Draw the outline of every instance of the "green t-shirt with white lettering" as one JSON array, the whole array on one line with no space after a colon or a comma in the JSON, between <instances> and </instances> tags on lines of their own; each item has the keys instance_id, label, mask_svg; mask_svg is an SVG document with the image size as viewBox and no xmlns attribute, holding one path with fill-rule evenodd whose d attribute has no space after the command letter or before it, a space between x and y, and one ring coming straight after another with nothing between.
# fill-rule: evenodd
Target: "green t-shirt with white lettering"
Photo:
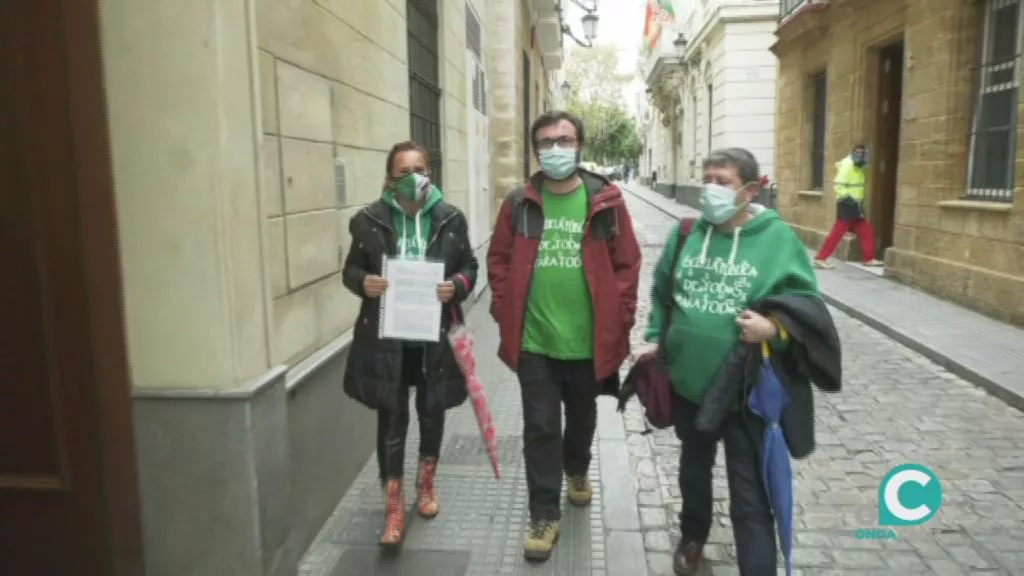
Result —
<instances>
[{"instance_id":1,"label":"green t-shirt with white lettering","mask_svg":"<svg viewBox=\"0 0 1024 576\"><path fill-rule=\"evenodd\" d=\"M589 209L589 199L585 185L581 184L577 189L566 194L554 194L543 186L541 191L545 223L527 301L522 346L523 350L561 360L581 360L594 358L594 321L591 295L583 267L581 246L584 227Z\"/></svg>"}]
</instances>

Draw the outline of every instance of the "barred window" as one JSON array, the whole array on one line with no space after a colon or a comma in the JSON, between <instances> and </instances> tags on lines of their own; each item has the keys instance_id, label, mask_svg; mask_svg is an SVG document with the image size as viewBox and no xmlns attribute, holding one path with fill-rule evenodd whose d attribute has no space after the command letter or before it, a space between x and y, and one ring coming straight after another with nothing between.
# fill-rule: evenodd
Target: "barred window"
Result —
<instances>
[{"instance_id":1,"label":"barred window","mask_svg":"<svg viewBox=\"0 0 1024 576\"><path fill-rule=\"evenodd\" d=\"M478 59L482 57L482 26L479 18L467 0L465 7L466 29L466 37L467 47L475 54Z\"/></svg>"},{"instance_id":2,"label":"barred window","mask_svg":"<svg viewBox=\"0 0 1024 576\"><path fill-rule=\"evenodd\" d=\"M486 77L478 62L476 63L472 78L472 105L475 110L483 114L487 114L487 106L486 102L487 96Z\"/></svg>"},{"instance_id":3,"label":"barred window","mask_svg":"<svg viewBox=\"0 0 1024 576\"><path fill-rule=\"evenodd\" d=\"M714 112L714 91L713 86L710 82L707 86L707 153L710 155L713 149L712 147Z\"/></svg>"},{"instance_id":4,"label":"barred window","mask_svg":"<svg viewBox=\"0 0 1024 576\"><path fill-rule=\"evenodd\" d=\"M981 38L981 60L978 70L977 92L970 143L969 180L966 196L970 199L1011 202L1013 197L1016 151L1017 116L1020 80L1021 13L1019 0L986 0L984 4L983 31Z\"/></svg>"},{"instance_id":5,"label":"barred window","mask_svg":"<svg viewBox=\"0 0 1024 576\"><path fill-rule=\"evenodd\" d=\"M480 91L480 77L478 74L474 74L472 78L472 105L474 109L479 110L480 108L480 100L481 96Z\"/></svg>"},{"instance_id":6,"label":"barred window","mask_svg":"<svg viewBox=\"0 0 1024 576\"><path fill-rule=\"evenodd\" d=\"M427 149L430 158L431 180L443 187L443 174L441 109L442 93L440 82L439 22L436 0L409 0L407 6L407 29L410 117L410 135L412 140L422 145Z\"/></svg>"},{"instance_id":7,"label":"barred window","mask_svg":"<svg viewBox=\"0 0 1024 576\"><path fill-rule=\"evenodd\" d=\"M488 91L486 75L482 68L477 68L477 74L479 78L480 92L480 106L479 111L483 114L488 114Z\"/></svg>"}]
</instances>

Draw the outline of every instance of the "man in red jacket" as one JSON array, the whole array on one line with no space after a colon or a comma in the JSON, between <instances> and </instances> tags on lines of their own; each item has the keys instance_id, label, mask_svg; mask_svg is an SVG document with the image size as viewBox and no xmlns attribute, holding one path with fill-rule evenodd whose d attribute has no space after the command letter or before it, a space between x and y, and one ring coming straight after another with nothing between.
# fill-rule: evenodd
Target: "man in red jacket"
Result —
<instances>
[{"instance_id":1,"label":"man in red jacket","mask_svg":"<svg viewBox=\"0 0 1024 576\"><path fill-rule=\"evenodd\" d=\"M617 379L620 366L629 353L629 334L635 316L641 255L621 190L607 179L579 168L585 135L582 121L567 112L549 112L536 119L531 129L532 146L542 170L505 198L496 222L487 256L489 282L492 292L491 312L500 329L499 357L519 375L524 417L524 452L530 503L531 525L523 548L527 559L543 561L549 559L559 532L562 475L567 477L569 502L586 507L593 496L587 475L597 416L596 399L606 380ZM564 401L566 424L563 438L561 416Z\"/></svg>"}]
</instances>

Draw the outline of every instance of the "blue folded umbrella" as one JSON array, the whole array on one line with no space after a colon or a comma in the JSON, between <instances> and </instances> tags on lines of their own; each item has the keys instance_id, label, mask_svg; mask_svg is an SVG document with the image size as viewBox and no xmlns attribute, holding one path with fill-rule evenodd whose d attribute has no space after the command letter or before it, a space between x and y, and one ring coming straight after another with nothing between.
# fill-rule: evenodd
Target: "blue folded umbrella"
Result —
<instances>
[{"instance_id":1,"label":"blue folded umbrella","mask_svg":"<svg viewBox=\"0 0 1024 576\"><path fill-rule=\"evenodd\" d=\"M762 346L762 364L759 382L754 388L748 401L749 408L764 421L765 427L762 451L762 466L763 482L776 520L778 535L785 559L787 576L792 575L793 519L793 474L788 447L780 423L783 410L790 402L789 396L770 364L770 350L766 342Z\"/></svg>"}]
</instances>

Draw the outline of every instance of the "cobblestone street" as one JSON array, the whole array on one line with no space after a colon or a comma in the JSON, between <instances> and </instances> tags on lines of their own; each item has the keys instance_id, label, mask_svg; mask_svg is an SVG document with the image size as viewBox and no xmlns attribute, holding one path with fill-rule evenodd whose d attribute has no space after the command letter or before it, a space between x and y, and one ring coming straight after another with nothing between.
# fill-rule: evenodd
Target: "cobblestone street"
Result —
<instances>
[{"instance_id":1,"label":"cobblestone street","mask_svg":"<svg viewBox=\"0 0 1024 576\"><path fill-rule=\"evenodd\" d=\"M837 395L817 394L817 452L795 465L795 567L799 576L1024 574L1024 414L858 321L834 309L844 348L844 391ZM467 406L449 412L438 480L442 512L435 520L423 521L410 510L410 525L401 556L382 560L377 547L383 518L383 503L376 479L376 461L372 458L304 557L301 576L465 575L492 576L497 574L607 576L671 575L671 551L679 537L677 517L682 502L677 485L679 443L669 429L646 436L638 403L632 401L623 419L613 412L614 401L602 398L591 472L596 494L590 509L564 508L562 537L550 562L535 567L523 561L521 546L527 520L519 390L515 377L496 357L497 331L487 312L489 296L486 292L467 317L477 341L479 367L495 416L504 478L495 480L483 451L472 410ZM855 531L878 527L877 491L880 481L894 465L919 462L935 471L943 482L944 504L936 517L920 527L898 529L897 540L857 540ZM632 339L639 342L647 320L652 269L676 220L636 195L626 194L644 256L638 320ZM707 550L718 576L737 575L722 457L715 472L715 522ZM417 433L412 424L407 449L407 480L412 480Z\"/></svg>"},{"instance_id":2,"label":"cobblestone street","mask_svg":"<svg viewBox=\"0 0 1024 576\"><path fill-rule=\"evenodd\" d=\"M844 390L838 395L817 394L817 450L810 458L795 463L795 567L804 576L906 574L1024 574L1024 415L871 328L833 309L842 339L844 355ZM651 575L671 574L671 550L679 536L676 518L682 504L677 483L679 443L670 429L643 437L643 419L637 403L632 401L625 419ZM880 481L893 466L916 462L932 468L943 482L944 504L937 516L920 527L898 529L898 540L857 540L855 530L878 527L877 493ZM640 311L632 338L639 343L646 325L651 274L664 241L676 220L633 195L627 196L644 254ZM716 519L707 553L716 563L716 576L737 575L724 474L724 451L719 451L719 464L715 472Z\"/></svg>"}]
</instances>

